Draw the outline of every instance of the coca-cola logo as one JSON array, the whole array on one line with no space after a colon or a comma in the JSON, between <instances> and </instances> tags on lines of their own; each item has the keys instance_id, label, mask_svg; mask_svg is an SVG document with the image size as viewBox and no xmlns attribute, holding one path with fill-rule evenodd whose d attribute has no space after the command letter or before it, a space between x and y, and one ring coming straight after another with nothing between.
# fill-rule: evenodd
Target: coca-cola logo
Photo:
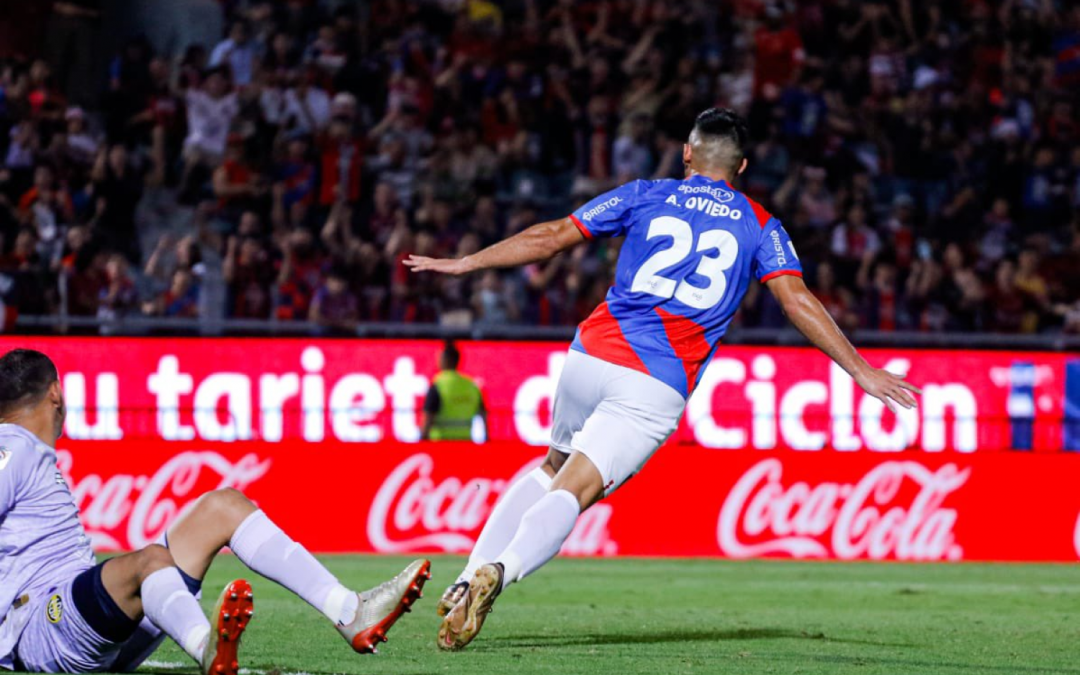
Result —
<instances>
[{"instance_id":1,"label":"coca-cola logo","mask_svg":"<svg viewBox=\"0 0 1080 675\"><path fill-rule=\"evenodd\" d=\"M424 452L405 458L386 478L373 499L368 515L367 534L372 547L377 551L394 553L433 550L454 553L471 551L479 532L498 500L508 487L539 465L540 458L528 462L510 479L479 477L463 479L452 475L437 481L433 476L436 467L434 458ZM618 546L609 537L608 526L612 513L611 505L597 504L582 514L562 550L565 555L615 555Z\"/></svg>"},{"instance_id":2,"label":"coca-cola logo","mask_svg":"<svg viewBox=\"0 0 1080 675\"><path fill-rule=\"evenodd\" d=\"M248 453L235 462L213 451L190 451L177 454L164 464L153 475L114 474L104 478L98 474L87 474L77 481L72 478L73 457L69 451L59 450L57 454L59 468L70 487L84 526L96 550L122 550L137 549L152 543L204 493L212 489L231 488L243 490L267 473L271 464L271 459L260 460L255 453Z\"/></svg>"},{"instance_id":3,"label":"coca-cola logo","mask_svg":"<svg viewBox=\"0 0 1080 675\"><path fill-rule=\"evenodd\" d=\"M719 546L726 555L739 558L773 555L800 557L835 557L840 559L959 560L964 554L953 533L958 511L942 506L946 497L964 485L972 471L950 463L933 470L915 461L892 461L879 464L855 483L822 482L814 487L800 480L785 487L782 481L783 465L779 459L764 459L749 469L732 488L721 510L717 530Z\"/></svg>"}]
</instances>

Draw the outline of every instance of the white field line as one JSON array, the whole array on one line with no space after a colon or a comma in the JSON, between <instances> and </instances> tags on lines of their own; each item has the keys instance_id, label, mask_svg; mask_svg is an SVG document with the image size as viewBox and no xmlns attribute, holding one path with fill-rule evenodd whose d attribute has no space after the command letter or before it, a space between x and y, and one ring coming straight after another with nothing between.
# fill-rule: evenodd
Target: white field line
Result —
<instances>
[{"instance_id":1,"label":"white field line","mask_svg":"<svg viewBox=\"0 0 1080 675\"><path fill-rule=\"evenodd\" d=\"M146 667L165 670L177 670L195 668L194 664L179 662L174 662L151 660L146 660L141 665ZM260 669L241 668L239 671L240 675L266 675L267 671ZM313 675L302 671L291 672L281 671L281 675Z\"/></svg>"}]
</instances>

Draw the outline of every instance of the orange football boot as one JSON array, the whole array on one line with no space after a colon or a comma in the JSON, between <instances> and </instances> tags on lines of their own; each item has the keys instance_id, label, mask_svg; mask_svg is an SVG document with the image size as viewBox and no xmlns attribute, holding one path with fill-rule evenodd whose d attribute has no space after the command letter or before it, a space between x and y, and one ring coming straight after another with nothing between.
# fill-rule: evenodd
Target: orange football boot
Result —
<instances>
[{"instance_id":1,"label":"orange football boot","mask_svg":"<svg viewBox=\"0 0 1080 675\"><path fill-rule=\"evenodd\" d=\"M211 615L212 629L209 641L204 651L201 667L203 675L238 675L239 667L238 650L241 637L254 615L252 587L248 581L240 579L227 584L219 597Z\"/></svg>"}]
</instances>

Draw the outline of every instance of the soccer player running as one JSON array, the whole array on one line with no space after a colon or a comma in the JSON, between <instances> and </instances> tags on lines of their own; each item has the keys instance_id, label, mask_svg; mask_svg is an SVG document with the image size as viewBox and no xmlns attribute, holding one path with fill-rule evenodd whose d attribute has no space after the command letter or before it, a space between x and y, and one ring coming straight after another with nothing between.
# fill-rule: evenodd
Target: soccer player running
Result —
<instances>
[{"instance_id":1,"label":"soccer player running","mask_svg":"<svg viewBox=\"0 0 1080 675\"><path fill-rule=\"evenodd\" d=\"M430 271L456 275L541 261L592 238L624 236L614 282L605 301L579 326L554 395L551 447L543 464L510 487L493 510L460 577L444 594L437 609L445 616L437 635L440 649L462 649L477 636L493 603L506 586L531 574L557 554L582 511L615 490L640 469L677 426L688 399L755 276L772 292L793 324L869 393L895 411L894 402L909 409L917 404L910 392L920 391L897 375L870 366L854 349L804 283L795 249L780 222L754 201L734 190L730 184L747 166L748 133L745 122L733 111L713 108L700 113L684 148L685 180L636 180L592 200L566 218L538 224L461 260L412 256L404 262L416 272Z\"/></svg>"},{"instance_id":2,"label":"soccer player running","mask_svg":"<svg viewBox=\"0 0 1080 675\"><path fill-rule=\"evenodd\" d=\"M198 602L201 582L214 558L226 544L247 567L287 588L323 613L358 653L372 652L397 620L419 596L431 563L418 559L391 580L359 594L348 589L236 489L221 489L205 494L171 526L161 542L97 565L72 495L57 467L55 446L64 426L65 406L56 368L48 357L39 352L19 348L0 356L0 669L36 672L131 671L147 658L167 635L200 665L204 674L237 675L239 668L238 641L253 616L253 597L249 582L237 579L225 587L208 622Z\"/></svg>"}]
</instances>

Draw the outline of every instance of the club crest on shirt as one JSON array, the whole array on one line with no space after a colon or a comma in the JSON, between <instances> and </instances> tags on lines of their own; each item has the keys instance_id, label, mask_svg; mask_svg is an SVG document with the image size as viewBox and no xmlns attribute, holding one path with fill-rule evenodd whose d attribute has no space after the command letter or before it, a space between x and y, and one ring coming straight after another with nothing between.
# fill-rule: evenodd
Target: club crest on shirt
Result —
<instances>
[{"instance_id":1,"label":"club crest on shirt","mask_svg":"<svg viewBox=\"0 0 1080 675\"><path fill-rule=\"evenodd\" d=\"M0 470L3 470L7 465L12 457L13 453L5 447L0 446Z\"/></svg>"},{"instance_id":2,"label":"club crest on shirt","mask_svg":"<svg viewBox=\"0 0 1080 675\"><path fill-rule=\"evenodd\" d=\"M50 598L46 606L46 613L49 621L54 624L58 623L62 617L62 600L60 594L53 594Z\"/></svg>"}]
</instances>

